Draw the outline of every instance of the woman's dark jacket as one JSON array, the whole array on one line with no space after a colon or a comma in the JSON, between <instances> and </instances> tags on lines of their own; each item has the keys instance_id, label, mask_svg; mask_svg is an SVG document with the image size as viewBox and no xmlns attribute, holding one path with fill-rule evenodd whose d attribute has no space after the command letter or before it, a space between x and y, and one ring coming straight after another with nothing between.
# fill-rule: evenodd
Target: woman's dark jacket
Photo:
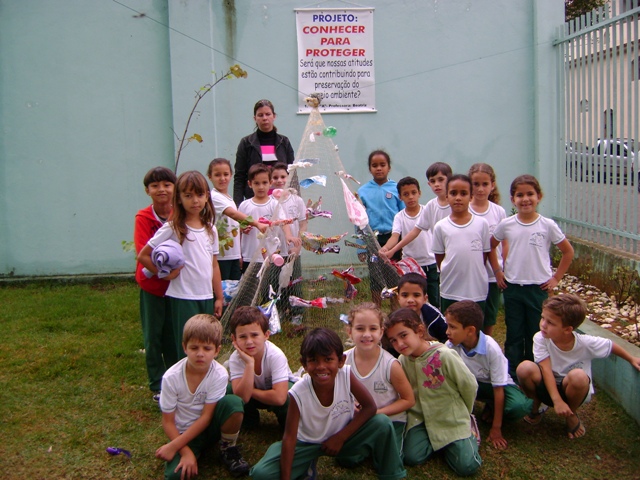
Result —
<instances>
[{"instance_id":1,"label":"woman's dark jacket","mask_svg":"<svg viewBox=\"0 0 640 480\"><path fill-rule=\"evenodd\" d=\"M241 139L239 143L236 156L233 197L234 201L238 206L244 199L253 197L253 192L248 186L247 182L248 178L248 171L251 166L258 163L262 163L262 155L260 143L256 132L255 132ZM276 134L275 154L279 162L284 162L290 165L294 160L294 152L289 140L286 136Z\"/></svg>"}]
</instances>

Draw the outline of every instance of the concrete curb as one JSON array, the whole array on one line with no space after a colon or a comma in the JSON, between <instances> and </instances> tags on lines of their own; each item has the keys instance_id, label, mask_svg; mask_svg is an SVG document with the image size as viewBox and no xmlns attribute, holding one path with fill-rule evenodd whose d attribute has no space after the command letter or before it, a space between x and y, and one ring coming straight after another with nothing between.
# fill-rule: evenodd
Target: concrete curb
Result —
<instances>
[{"instance_id":1,"label":"concrete curb","mask_svg":"<svg viewBox=\"0 0 640 480\"><path fill-rule=\"evenodd\" d=\"M640 373L626 361L614 355L610 355L607 359L595 359L592 364L592 374L596 389L600 388L604 390L640 425ZM609 339L621 347L635 357L640 357L640 348L630 343L601 327L595 323L587 320L578 328L579 332Z\"/></svg>"}]
</instances>

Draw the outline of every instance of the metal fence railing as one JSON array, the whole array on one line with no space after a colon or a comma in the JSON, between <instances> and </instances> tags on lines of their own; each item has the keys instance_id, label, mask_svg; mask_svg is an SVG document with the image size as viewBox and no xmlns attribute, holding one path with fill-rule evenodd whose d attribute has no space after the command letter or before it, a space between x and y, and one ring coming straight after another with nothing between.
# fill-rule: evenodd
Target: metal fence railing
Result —
<instances>
[{"instance_id":1,"label":"metal fence railing","mask_svg":"<svg viewBox=\"0 0 640 480\"><path fill-rule=\"evenodd\" d=\"M561 203L556 218L566 233L578 238L631 254L640 255L639 215L640 183L640 67L639 28L640 0L613 0L605 6L566 23L555 41L559 65L559 84L564 144L563 164L559 165L559 196Z\"/></svg>"}]
</instances>

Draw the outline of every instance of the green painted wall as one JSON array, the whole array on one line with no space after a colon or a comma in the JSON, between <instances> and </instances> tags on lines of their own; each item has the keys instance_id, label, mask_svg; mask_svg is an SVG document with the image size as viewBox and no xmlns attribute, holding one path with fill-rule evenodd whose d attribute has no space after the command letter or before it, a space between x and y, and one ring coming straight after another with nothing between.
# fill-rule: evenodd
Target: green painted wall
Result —
<instances>
[{"instance_id":1,"label":"green painted wall","mask_svg":"<svg viewBox=\"0 0 640 480\"><path fill-rule=\"evenodd\" d=\"M77 1L1 0L0 5L0 167L2 171L0 194L1 250L0 274L41 275L130 271L134 266L132 254L123 254L120 241L132 238L133 214L146 202L141 179L151 165L172 165L170 66L168 55L168 32L153 22L133 17L134 12L110 1ZM166 1L126 0L129 4L166 23L168 15Z\"/></svg>"},{"instance_id":2,"label":"green painted wall","mask_svg":"<svg viewBox=\"0 0 640 480\"><path fill-rule=\"evenodd\" d=\"M0 275L44 275L132 271L133 257L121 251L120 241L132 238L133 215L148 203L140 179L154 165L172 165L175 145L172 130L181 131L194 99L194 91L236 62L249 72L249 78L222 82L202 104L193 127L206 141L185 149L179 170L205 169L211 157L224 156L234 161L238 139L252 131L252 105L260 98L270 98L276 106L278 128L297 146L308 117L297 114L295 7L309 6L304 1L203 0L164 1L0 0L0 266ZM392 179L411 174L423 182L424 201L431 197L424 178L425 168L434 161L447 161L459 172L480 160L494 165L504 198L512 178L523 172L541 173L546 194L542 213L551 214L554 208L553 174L557 149L556 102L553 41L555 28L563 22L563 3L552 0L509 0L485 2L466 0L400 2L373 0L365 5L374 8L377 113L325 115L325 122L339 129L335 141L346 169L361 180L367 180L366 156L372 150L383 146L393 157ZM340 1L322 3L322 7L349 6Z\"/></svg>"}]
</instances>

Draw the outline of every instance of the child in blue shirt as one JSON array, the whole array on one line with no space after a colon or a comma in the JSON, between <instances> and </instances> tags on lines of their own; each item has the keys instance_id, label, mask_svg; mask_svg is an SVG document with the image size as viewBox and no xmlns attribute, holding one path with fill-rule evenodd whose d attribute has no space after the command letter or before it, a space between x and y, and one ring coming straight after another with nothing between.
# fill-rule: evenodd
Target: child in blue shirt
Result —
<instances>
[{"instance_id":1,"label":"child in blue shirt","mask_svg":"<svg viewBox=\"0 0 640 480\"><path fill-rule=\"evenodd\" d=\"M382 245L386 244L392 233L393 221L396 214L404 208L404 204L400 199L397 190L397 182L387 179L391 168L391 158L384 150L375 150L368 156L368 168L374 178L359 188L358 194L367 211L370 227L375 231L379 231L378 242Z\"/></svg>"},{"instance_id":2,"label":"child in blue shirt","mask_svg":"<svg viewBox=\"0 0 640 480\"><path fill-rule=\"evenodd\" d=\"M359 197L366 209L369 220L369 225L373 231L378 231L377 241L381 245L385 245L391 237L394 218L397 213L404 209L404 204L399 198L396 182L387 178L391 168L391 160L389 154L382 150L375 150L368 156L368 166L373 179L359 188L358 193ZM368 257L369 264L372 299L376 304L380 306L380 292L385 285L381 285L382 275L375 271L377 264L381 262L378 258ZM399 252L392 259L397 261L401 259L401 252Z\"/></svg>"}]
</instances>

